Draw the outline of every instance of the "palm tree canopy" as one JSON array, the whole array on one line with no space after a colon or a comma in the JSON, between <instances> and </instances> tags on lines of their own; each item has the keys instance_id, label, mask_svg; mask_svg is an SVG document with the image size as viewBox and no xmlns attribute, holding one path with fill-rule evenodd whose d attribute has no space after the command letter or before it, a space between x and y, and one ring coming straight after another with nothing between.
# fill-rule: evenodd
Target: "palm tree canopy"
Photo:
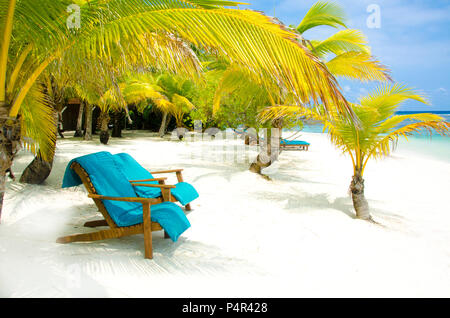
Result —
<instances>
[{"instance_id":1,"label":"palm tree canopy","mask_svg":"<svg viewBox=\"0 0 450 318\"><path fill-rule=\"evenodd\" d=\"M0 104L2 113L15 118L22 110L23 104L29 102L33 91L41 80L40 76L54 61L63 58L74 61L89 61L99 59L110 65L118 65L114 60L120 56L123 60L122 66L137 64L142 61L157 64L159 51L164 54L157 68L179 72L183 67L188 74L183 58L191 46L214 53L232 63L244 67L258 79L261 85L270 85L275 82L286 90L291 91L298 104L323 104L328 110L335 109L352 114L350 107L341 93L337 83L324 64L305 47L297 41L297 36L282 25L259 12L228 8L240 4L233 1L209 0L109 0L75 1L81 8L81 29L68 29L66 25L68 14L66 9L74 0L42 0L38 3L34 0L0 0L0 27L2 34L0 45ZM156 53L138 61L141 53L147 51L149 47L154 47ZM46 103L37 104L36 99L33 108L41 108L46 112Z\"/></svg>"},{"instance_id":2,"label":"palm tree canopy","mask_svg":"<svg viewBox=\"0 0 450 318\"><path fill-rule=\"evenodd\" d=\"M380 158L389 155L392 150L392 145L401 137L407 137L414 133L426 132L431 134L434 131L442 135L448 135L450 123L445 122L443 118L437 115L428 113L405 115L397 115L395 114L399 106L406 100L415 100L424 103L428 103L422 95L407 87L397 84L381 87L367 96L360 99L360 104L352 106L361 124L360 130L353 123L343 116L336 114L332 120L325 120L325 130L328 132L333 143L345 153L351 153L354 160L354 167L363 169L371 157Z\"/></svg>"},{"instance_id":3,"label":"palm tree canopy","mask_svg":"<svg viewBox=\"0 0 450 318\"><path fill-rule=\"evenodd\" d=\"M324 26L328 26L336 28L344 28L323 41L315 40L308 41L303 40L304 43L308 44L311 51L325 63L327 67L334 76L357 80L364 82L371 81L378 81L382 82L391 81L388 68L371 55L371 51L366 37L360 30L348 29L346 25L346 18L343 9L338 5L332 2L324 2L320 1L313 5L301 22L296 30L302 34L307 30L317 27Z\"/></svg>"},{"instance_id":4,"label":"palm tree canopy","mask_svg":"<svg viewBox=\"0 0 450 318\"><path fill-rule=\"evenodd\" d=\"M232 62L244 66L252 72L258 75L262 84L266 83L265 79L275 80L281 85L294 92L298 101L304 103L311 101L315 103L321 101L329 108L337 107L342 111L352 111L346 107L346 103L337 86L336 82L324 65L305 48L295 40L296 36L281 25L275 23L268 17L254 11L219 8L207 10L194 5L187 1L178 0L174 1L148 1L135 3L128 5L122 1L108 1L108 11L124 13L122 18L117 19L111 14L104 14L96 18L102 21L102 28L94 27L82 44L77 46L82 53L89 57L95 54L108 56L108 44L111 38L121 43L138 33L151 32L165 32L173 34L197 47L213 51ZM97 16L101 13L97 10L91 13ZM198 0L195 4L202 2Z\"/></svg>"}]
</instances>

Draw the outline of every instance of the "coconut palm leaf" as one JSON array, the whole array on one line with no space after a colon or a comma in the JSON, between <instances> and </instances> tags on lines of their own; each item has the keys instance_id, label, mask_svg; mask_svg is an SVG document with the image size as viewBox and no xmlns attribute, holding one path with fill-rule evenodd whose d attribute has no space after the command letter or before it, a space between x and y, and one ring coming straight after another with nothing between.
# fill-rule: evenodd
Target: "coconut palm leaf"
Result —
<instances>
[{"instance_id":1,"label":"coconut palm leaf","mask_svg":"<svg viewBox=\"0 0 450 318\"><path fill-rule=\"evenodd\" d=\"M220 108L221 102L223 97L232 94L241 98L243 104L248 103L249 98L262 106L273 105L275 102L271 94L279 96L280 92L280 88L268 82L267 81L263 87L258 78L254 76L254 74L245 70L237 65L229 65L225 71L218 72L214 75L219 77L220 79L219 83L214 95L213 104L213 114L216 114Z\"/></svg>"},{"instance_id":2,"label":"coconut palm leaf","mask_svg":"<svg viewBox=\"0 0 450 318\"><path fill-rule=\"evenodd\" d=\"M390 70L372 57L371 55L361 52L348 52L339 55L326 63L327 67L334 76L339 77L344 77L348 79L355 79L363 82L374 81L392 81L390 74Z\"/></svg>"},{"instance_id":3,"label":"coconut palm leaf","mask_svg":"<svg viewBox=\"0 0 450 318\"><path fill-rule=\"evenodd\" d=\"M53 153L56 137L56 120L54 108L50 98L43 91L43 87L38 87L37 85L32 88L30 93L25 100L20 110L22 134L25 148L32 152L35 156L39 152L42 158L45 160L49 159L48 156Z\"/></svg>"},{"instance_id":4,"label":"coconut palm leaf","mask_svg":"<svg viewBox=\"0 0 450 318\"><path fill-rule=\"evenodd\" d=\"M262 76L270 76L288 89L293 91L299 101L308 101L312 99L315 103L322 99L326 107L339 107L341 111L345 110L350 111L346 106L345 100L340 93L334 80L327 70L325 66L296 41L296 36L260 13L246 10L217 9L209 10L194 8L186 8L186 4L181 1L173 1L162 7L151 1L146 2L137 6L128 6L120 3L120 9L115 7L119 3L112 1L107 3L109 8L122 13L124 17L119 20L107 15L101 17L103 27L94 29L89 34L89 38L79 46L88 57L97 54L106 55L106 51L102 49L98 53L98 48L106 48L108 39L123 40L142 32L165 32L174 33L181 38L199 47L211 48L229 60L237 61L242 65L246 65L250 70Z\"/></svg>"},{"instance_id":5,"label":"coconut palm leaf","mask_svg":"<svg viewBox=\"0 0 450 318\"><path fill-rule=\"evenodd\" d=\"M390 85L381 86L367 96L360 99L360 104L365 107L368 108L376 109L376 113L379 114L380 119L385 119L394 114L398 106L405 101L409 99L414 100L428 105L428 102L424 96L416 92L412 89L402 85L398 84Z\"/></svg>"},{"instance_id":6,"label":"coconut palm leaf","mask_svg":"<svg viewBox=\"0 0 450 318\"><path fill-rule=\"evenodd\" d=\"M315 27L324 25L336 28L342 27L346 27L345 20L346 22L346 17L345 13L341 7L333 3L319 1L311 7L296 29L298 32L302 34L308 30Z\"/></svg>"},{"instance_id":7,"label":"coconut palm leaf","mask_svg":"<svg viewBox=\"0 0 450 318\"><path fill-rule=\"evenodd\" d=\"M259 120L262 122L272 121L280 119L286 119L298 121L302 119L306 119L321 120L323 115L320 114L316 109L312 109L305 107L294 106L282 105L277 105L273 106L270 106L263 109L259 114Z\"/></svg>"},{"instance_id":8,"label":"coconut palm leaf","mask_svg":"<svg viewBox=\"0 0 450 318\"><path fill-rule=\"evenodd\" d=\"M318 56L322 57L328 54L333 54L338 55L349 52L353 52L364 53L370 56L370 47L366 44L368 44L367 38L365 36L361 31L352 29L346 29L338 32L334 34L325 40L321 41L311 41L313 53Z\"/></svg>"}]
</instances>

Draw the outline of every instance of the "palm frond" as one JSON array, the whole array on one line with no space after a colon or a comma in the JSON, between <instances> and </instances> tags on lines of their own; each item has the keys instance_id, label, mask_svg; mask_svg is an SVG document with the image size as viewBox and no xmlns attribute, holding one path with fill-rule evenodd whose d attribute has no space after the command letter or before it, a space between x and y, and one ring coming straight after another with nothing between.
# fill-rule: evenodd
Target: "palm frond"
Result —
<instances>
[{"instance_id":1,"label":"palm frond","mask_svg":"<svg viewBox=\"0 0 450 318\"><path fill-rule=\"evenodd\" d=\"M263 122L271 121L289 118L287 119L294 120L306 119L321 120L323 115L319 114L316 109L312 109L305 107L294 106L282 105L277 105L275 106L270 106L265 108L260 112L258 116L260 121Z\"/></svg>"},{"instance_id":2,"label":"palm frond","mask_svg":"<svg viewBox=\"0 0 450 318\"><path fill-rule=\"evenodd\" d=\"M191 103L191 101L185 97L177 94L174 94L172 97L172 103L180 110L185 113L195 108L195 105Z\"/></svg>"},{"instance_id":3,"label":"palm frond","mask_svg":"<svg viewBox=\"0 0 450 318\"><path fill-rule=\"evenodd\" d=\"M360 99L360 104L365 107L375 109L380 116L380 118L384 119L394 115L396 108L404 102L409 99L428 104L428 102L424 96L418 93L412 89L397 83L398 84L381 86L373 92L367 96Z\"/></svg>"},{"instance_id":4,"label":"palm frond","mask_svg":"<svg viewBox=\"0 0 450 318\"><path fill-rule=\"evenodd\" d=\"M370 47L366 44L369 44L365 36L361 31L353 29L346 29L338 32L334 34L328 38L322 41L311 41L313 53L321 57L325 56L327 54L333 54L338 55L349 52L353 52L364 53L370 56Z\"/></svg>"},{"instance_id":5,"label":"palm frond","mask_svg":"<svg viewBox=\"0 0 450 318\"><path fill-rule=\"evenodd\" d=\"M235 64L229 66L224 72L220 72L220 80L214 95L213 104L213 114L217 113L220 107L223 97L230 95L239 96L244 104L250 99L256 103L260 103L260 106L267 106L265 103L275 104L270 94L278 95L280 93L275 91L280 89L266 82L264 85L260 82L258 77L255 77L253 73L247 71L246 69Z\"/></svg>"},{"instance_id":6,"label":"palm frond","mask_svg":"<svg viewBox=\"0 0 450 318\"><path fill-rule=\"evenodd\" d=\"M337 56L328 62L326 64L332 74L337 77L344 77L348 79L355 79L363 82L374 81L391 81L390 70L372 57L369 54L361 52L347 52Z\"/></svg>"},{"instance_id":7,"label":"palm frond","mask_svg":"<svg viewBox=\"0 0 450 318\"><path fill-rule=\"evenodd\" d=\"M346 19L346 16L342 8L336 4L331 2L327 2L319 1L310 8L310 9L297 27L297 31L302 34L308 30L318 26L322 26L324 25L336 28L343 27L347 28L345 23Z\"/></svg>"},{"instance_id":8,"label":"palm frond","mask_svg":"<svg viewBox=\"0 0 450 318\"><path fill-rule=\"evenodd\" d=\"M209 10L194 8L186 8L176 4L180 1L172 1L170 9L163 10L150 1L138 6L128 6L121 3L119 8L115 7L118 2L110 1L108 8L124 14L120 19L107 16L102 18L102 28L93 28L86 37L79 39L80 43L79 47L85 51L87 56L98 54L105 55L97 48L104 48L109 40L122 41L141 33L147 32L165 32L174 33L186 41L200 47L213 49L228 60L247 66L249 70L260 76L270 77L288 90L293 91L298 101L304 103L312 102L316 104L322 103L328 108L338 107L342 111L351 112L334 79L323 64L306 49L296 41L296 35L288 31L283 26L273 23L271 19L258 12L246 10L217 9Z\"/></svg>"},{"instance_id":9,"label":"palm frond","mask_svg":"<svg viewBox=\"0 0 450 318\"><path fill-rule=\"evenodd\" d=\"M56 120L53 105L48 96L44 93L42 88L34 86L25 100L20 110L22 133L25 148L31 151L35 155L39 152L42 158L48 161L53 156L56 139Z\"/></svg>"},{"instance_id":10,"label":"palm frond","mask_svg":"<svg viewBox=\"0 0 450 318\"><path fill-rule=\"evenodd\" d=\"M369 150L369 159L371 155L375 158L379 158L387 156L391 153L391 144L397 142L400 137L408 138L410 136L414 133L421 134L425 132L431 136L435 132L441 135L446 136L450 136L449 132L450 128L450 123L444 121L442 117L436 115L430 114L417 114L414 119L421 118L425 121L413 123L397 129L384 136ZM399 120L399 118L396 118L395 121Z\"/></svg>"}]
</instances>

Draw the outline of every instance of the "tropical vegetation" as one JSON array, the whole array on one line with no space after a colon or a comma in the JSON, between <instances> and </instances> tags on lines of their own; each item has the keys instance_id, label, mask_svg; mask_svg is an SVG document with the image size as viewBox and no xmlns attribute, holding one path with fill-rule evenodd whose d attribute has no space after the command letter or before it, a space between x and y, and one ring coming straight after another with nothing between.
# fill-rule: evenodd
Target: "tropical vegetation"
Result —
<instances>
[{"instance_id":1,"label":"tropical vegetation","mask_svg":"<svg viewBox=\"0 0 450 318\"><path fill-rule=\"evenodd\" d=\"M159 118L159 136L163 137L171 124L178 128L191 129L193 120L202 120L205 129L213 127L254 128L251 137L261 140L259 154L249 169L259 174L277 160L280 153L279 146L283 128L298 127L308 118L323 122L333 142L352 158L354 173L351 188L356 213L359 218L370 219L367 202L364 196L364 169L369 159L389 155L392 141L421 129L433 129L445 135L449 127L440 117L428 114L397 116L394 111L404 100L412 99L425 103L425 98L409 89L395 84L386 86L355 104L349 103L341 92L338 79L385 82L392 81L389 69L373 57L366 37L361 31L348 28L345 13L336 3L320 1L313 5L297 26L285 26L279 20L251 10L241 10L239 2L223 0L56 0L0 0L0 148L0 217L2 209L7 176L14 178L11 168L17 152L24 146L36 156L21 175L20 182L40 184L50 175L58 136L64 138L61 127L62 115L69 98L80 100L75 136L85 141L92 140L99 129L101 143L108 144L111 124L113 128L112 137L120 137L123 121L130 125L138 118ZM324 40L308 39L309 31L320 26L336 29L336 33ZM405 126L399 126L405 119L418 121ZM258 135L262 128L266 128L263 138Z\"/></svg>"}]
</instances>

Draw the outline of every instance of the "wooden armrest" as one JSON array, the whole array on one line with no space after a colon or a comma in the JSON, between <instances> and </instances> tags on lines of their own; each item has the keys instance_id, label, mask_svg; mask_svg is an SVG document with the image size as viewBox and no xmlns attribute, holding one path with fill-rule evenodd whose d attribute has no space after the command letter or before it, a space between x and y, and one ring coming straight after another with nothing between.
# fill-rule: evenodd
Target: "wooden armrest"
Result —
<instances>
[{"instance_id":1,"label":"wooden armrest","mask_svg":"<svg viewBox=\"0 0 450 318\"><path fill-rule=\"evenodd\" d=\"M160 188L169 189L176 188L176 186L174 185L154 184L141 184L135 183L131 185L133 186L137 186L150 187Z\"/></svg>"},{"instance_id":2,"label":"wooden armrest","mask_svg":"<svg viewBox=\"0 0 450 318\"><path fill-rule=\"evenodd\" d=\"M163 178L154 178L150 179L136 180L131 180L128 182L133 183L140 182L155 181L164 181L168 179L165 177L161 177Z\"/></svg>"},{"instance_id":3,"label":"wooden armrest","mask_svg":"<svg viewBox=\"0 0 450 318\"><path fill-rule=\"evenodd\" d=\"M170 173L174 173L183 171L183 169L173 169L171 170L155 171L149 172L152 174L157 174Z\"/></svg>"},{"instance_id":4,"label":"wooden armrest","mask_svg":"<svg viewBox=\"0 0 450 318\"><path fill-rule=\"evenodd\" d=\"M133 202L145 204L147 203L152 204L156 204L160 202L156 199L150 198L130 197L112 197L95 194L88 194L88 197L94 199L110 200L115 201Z\"/></svg>"}]
</instances>

